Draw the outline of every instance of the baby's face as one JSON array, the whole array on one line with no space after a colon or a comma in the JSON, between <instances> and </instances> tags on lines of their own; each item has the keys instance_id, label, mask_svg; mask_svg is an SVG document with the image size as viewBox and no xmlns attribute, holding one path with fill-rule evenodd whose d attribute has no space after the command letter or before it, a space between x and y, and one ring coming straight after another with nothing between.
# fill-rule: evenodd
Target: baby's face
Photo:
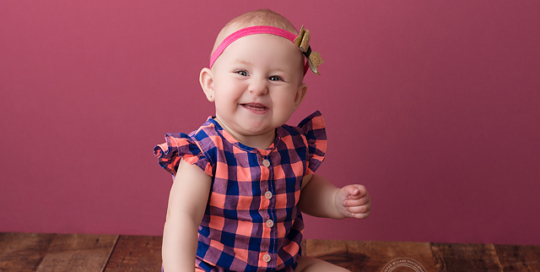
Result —
<instances>
[{"instance_id":1,"label":"baby's face","mask_svg":"<svg viewBox=\"0 0 540 272\"><path fill-rule=\"evenodd\" d=\"M212 67L214 99L216 110L216 118L237 136L250 136L274 133L274 129L285 123L300 104L307 88L302 82L303 78L303 56L294 43L284 38L268 34L257 34L241 38L229 45L217 60Z\"/></svg>"}]
</instances>

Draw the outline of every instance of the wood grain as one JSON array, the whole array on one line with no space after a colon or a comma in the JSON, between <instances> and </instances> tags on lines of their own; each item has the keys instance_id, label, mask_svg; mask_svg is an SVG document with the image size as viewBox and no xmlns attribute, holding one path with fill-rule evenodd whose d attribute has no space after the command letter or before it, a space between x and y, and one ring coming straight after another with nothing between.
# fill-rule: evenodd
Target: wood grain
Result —
<instances>
[{"instance_id":1,"label":"wood grain","mask_svg":"<svg viewBox=\"0 0 540 272\"><path fill-rule=\"evenodd\" d=\"M133 272L160 271L162 236L80 235L74 234L40 234L18 233L0 233L0 272L25 271L31 272L56 271L103 271L110 272L129 271ZM423 271L439 271L444 272L461 271L535 271L540 272L540 246L476 244L454 244L406 242L341 241L337 240L314 240L306 239L300 244L305 255L319 258L354 271L381 271L396 260L412 260L422 266ZM394 267L391 271L395 272L418 271L409 267Z\"/></svg>"},{"instance_id":2,"label":"wood grain","mask_svg":"<svg viewBox=\"0 0 540 272\"><path fill-rule=\"evenodd\" d=\"M56 235L56 234L17 233L0 233L0 271L35 271L46 255L48 250Z\"/></svg>"},{"instance_id":3,"label":"wood grain","mask_svg":"<svg viewBox=\"0 0 540 272\"><path fill-rule=\"evenodd\" d=\"M161 254L162 236L120 236L120 237L105 269L105 272L120 272L122 271L131 272L160 271L161 267Z\"/></svg>"},{"instance_id":4,"label":"wood grain","mask_svg":"<svg viewBox=\"0 0 540 272\"><path fill-rule=\"evenodd\" d=\"M68 234L58 234L52 243L47 253L37 270L38 272L61 271L70 271L101 272L104 268L118 238L118 235L90 235Z\"/></svg>"},{"instance_id":5,"label":"wood grain","mask_svg":"<svg viewBox=\"0 0 540 272\"><path fill-rule=\"evenodd\" d=\"M523 271L526 272L533 271L540 272L540 246L522 245L521 246L515 245L495 245L495 247L500 263L502 267L505 272Z\"/></svg>"},{"instance_id":6,"label":"wood grain","mask_svg":"<svg viewBox=\"0 0 540 272\"><path fill-rule=\"evenodd\" d=\"M301 242L301 251L302 255L306 255L307 254L306 239L303 239Z\"/></svg>"},{"instance_id":7,"label":"wood grain","mask_svg":"<svg viewBox=\"0 0 540 272\"><path fill-rule=\"evenodd\" d=\"M352 271L381 271L386 264L396 259L404 259L409 258L414 260L424 267L426 271L435 271L435 265L429 243L411 242L382 242L360 241L319 240L306 240L307 256L316 257L348 269Z\"/></svg>"},{"instance_id":8,"label":"wood grain","mask_svg":"<svg viewBox=\"0 0 540 272\"><path fill-rule=\"evenodd\" d=\"M467 271L503 271L499 261L495 247L491 244L449 244L433 243L431 247L436 264L437 271L444 272L450 272L454 271L458 272Z\"/></svg>"}]
</instances>

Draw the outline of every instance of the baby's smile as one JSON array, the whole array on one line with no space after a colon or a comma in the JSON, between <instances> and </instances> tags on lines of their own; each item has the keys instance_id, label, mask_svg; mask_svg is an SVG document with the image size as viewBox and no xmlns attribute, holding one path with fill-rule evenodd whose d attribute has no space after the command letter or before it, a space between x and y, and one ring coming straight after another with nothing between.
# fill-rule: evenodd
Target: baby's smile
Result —
<instances>
[{"instance_id":1,"label":"baby's smile","mask_svg":"<svg viewBox=\"0 0 540 272\"><path fill-rule=\"evenodd\" d=\"M243 103L245 104L240 104L242 107L254 113L261 114L265 113L270 109L264 105L260 103Z\"/></svg>"}]
</instances>

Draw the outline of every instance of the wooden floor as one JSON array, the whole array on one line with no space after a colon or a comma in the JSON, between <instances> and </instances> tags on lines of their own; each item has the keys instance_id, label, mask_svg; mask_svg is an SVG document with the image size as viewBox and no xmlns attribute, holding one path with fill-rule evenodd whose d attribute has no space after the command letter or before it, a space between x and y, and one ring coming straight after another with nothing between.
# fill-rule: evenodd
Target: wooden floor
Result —
<instances>
[{"instance_id":1,"label":"wooden floor","mask_svg":"<svg viewBox=\"0 0 540 272\"><path fill-rule=\"evenodd\" d=\"M302 242L303 252L308 256L314 256L355 271L477 271L540 271L540 246L524 246L481 244L451 244L429 243L316 240L308 240ZM66 234L40 234L0 233L0 271L13 272L37 271L41 272L50 271L104 271L108 272L119 271L160 271L161 261L161 248L162 236L90 235Z\"/></svg>"}]
</instances>

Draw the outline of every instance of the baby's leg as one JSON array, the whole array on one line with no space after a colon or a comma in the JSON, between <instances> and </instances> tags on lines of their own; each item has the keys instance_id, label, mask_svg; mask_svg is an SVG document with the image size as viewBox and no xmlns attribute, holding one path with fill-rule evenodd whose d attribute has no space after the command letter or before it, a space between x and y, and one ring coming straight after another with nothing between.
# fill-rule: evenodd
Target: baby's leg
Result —
<instances>
[{"instance_id":1,"label":"baby's leg","mask_svg":"<svg viewBox=\"0 0 540 272\"><path fill-rule=\"evenodd\" d=\"M351 272L346 269L316 258L306 256L302 256L299 261L295 272Z\"/></svg>"}]
</instances>

